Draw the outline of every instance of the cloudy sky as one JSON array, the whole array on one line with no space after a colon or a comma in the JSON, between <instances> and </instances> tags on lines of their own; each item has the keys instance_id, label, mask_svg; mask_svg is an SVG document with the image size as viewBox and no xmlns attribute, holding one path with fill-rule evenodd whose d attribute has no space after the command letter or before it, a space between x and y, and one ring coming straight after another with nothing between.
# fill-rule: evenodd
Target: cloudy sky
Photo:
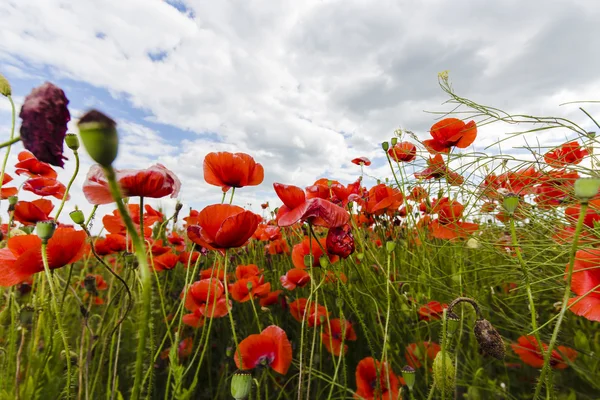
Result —
<instances>
[{"instance_id":1,"label":"cloudy sky","mask_svg":"<svg viewBox=\"0 0 600 400\"><path fill-rule=\"evenodd\" d=\"M194 208L220 201L220 190L203 182L202 159L210 151L245 151L266 167L263 185L238 191L235 203L255 208L266 199L277 205L271 183L280 182L305 186L324 176L347 183L356 179L361 169L349 162L356 156L367 156L374 161L369 174L379 178L389 177L379 143L390 138L396 128L410 129L423 141L437 116L424 111L448 111L447 95L438 87L437 73L447 69L457 94L507 111L572 118L587 130L594 130L591 122L573 105L558 106L572 100L597 100L600 93L600 2L583 0L477 1L289 0L166 0L5 0L0 3L0 72L10 80L18 108L27 92L47 80L65 89L74 120L89 108L98 108L118 121L122 144L116 168L144 168L158 161L174 171L183 182L181 201ZM471 151L481 151L515 128L499 125L483 126ZM549 146L575 137L569 131L553 131L532 139ZM9 136L10 115L7 99L0 99L0 135ZM81 174L75 185L80 187L92 162L84 154ZM76 186L71 204L90 209ZM504 143L503 153L523 145L522 138ZM74 168L71 161L59 175L66 184ZM585 105L589 111L600 113L599 106ZM165 200L159 203L170 208L174 202ZM8 165L14 165L16 150Z\"/></svg>"}]
</instances>

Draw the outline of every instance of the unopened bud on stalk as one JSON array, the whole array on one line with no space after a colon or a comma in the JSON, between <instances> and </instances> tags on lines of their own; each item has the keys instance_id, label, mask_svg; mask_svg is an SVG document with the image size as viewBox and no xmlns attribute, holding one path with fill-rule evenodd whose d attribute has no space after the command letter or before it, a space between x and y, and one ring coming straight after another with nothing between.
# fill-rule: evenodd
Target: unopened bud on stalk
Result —
<instances>
[{"instance_id":1,"label":"unopened bud on stalk","mask_svg":"<svg viewBox=\"0 0 600 400\"><path fill-rule=\"evenodd\" d=\"M69 213L71 219L75 224L80 225L84 224L85 221L85 217L83 211L79 210L75 210Z\"/></svg>"},{"instance_id":2,"label":"unopened bud on stalk","mask_svg":"<svg viewBox=\"0 0 600 400\"><path fill-rule=\"evenodd\" d=\"M493 357L499 360L503 360L505 357L505 350L504 343L500 335L492 325L490 322L484 319L479 319L475 322L474 333L475 335L480 347L480 353L484 355Z\"/></svg>"},{"instance_id":3,"label":"unopened bud on stalk","mask_svg":"<svg viewBox=\"0 0 600 400\"><path fill-rule=\"evenodd\" d=\"M244 371L239 371L233 374L231 382L231 394L235 400L242 400L247 399L251 391L252 385L252 377L251 373Z\"/></svg>"},{"instance_id":4,"label":"unopened bud on stalk","mask_svg":"<svg viewBox=\"0 0 600 400\"><path fill-rule=\"evenodd\" d=\"M433 378L435 387L442 392L445 392L447 398L454 393L455 383L455 367L452 361L452 353L440 351L436 356L433 363Z\"/></svg>"},{"instance_id":5,"label":"unopened bud on stalk","mask_svg":"<svg viewBox=\"0 0 600 400\"><path fill-rule=\"evenodd\" d=\"M382 142L382 149L387 152L389 148L389 142L385 141L387 142Z\"/></svg>"},{"instance_id":6,"label":"unopened bud on stalk","mask_svg":"<svg viewBox=\"0 0 600 400\"><path fill-rule=\"evenodd\" d=\"M36 226L36 230L37 236L41 239L43 243L47 243L49 239L51 239L56 229L56 225L54 221L50 220L51 221L43 221L37 222Z\"/></svg>"},{"instance_id":7,"label":"unopened bud on stalk","mask_svg":"<svg viewBox=\"0 0 600 400\"><path fill-rule=\"evenodd\" d=\"M93 160L104 167L110 167L117 156L118 150L118 136L116 128L116 123L111 118L96 110L91 110L82 117L78 123L81 139L85 148Z\"/></svg>"},{"instance_id":8,"label":"unopened bud on stalk","mask_svg":"<svg viewBox=\"0 0 600 400\"><path fill-rule=\"evenodd\" d=\"M505 210L509 215L513 215L519 204L519 197L517 194L511 193L504 196L503 203L503 207Z\"/></svg>"},{"instance_id":9,"label":"unopened bud on stalk","mask_svg":"<svg viewBox=\"0 0 600 400\"><path fill-rule=\"evenodd\" d=\"M393 241L387 241L386 244L386 250L388 254L391 254L394 250L396 246L396 243Z\"/></svg>"},{"instance_id":10,"label":"unopened bud on stalk","mask_svg":"<svg viewBox=\"0 0 600 400\"><path fill-rule=\"evenodd\" d=\"M10 196L8 199L9 205L15 206L18 201L18 197L16 196Z\"/></svg>"},{"instance_id":11,"label":"unopened bud on stalk","mask_svg":"<svg viewBox=\"0 0 600 400\"><path fill-rule=\"evenodd\" d=\"M97 291L96 280L95 276L91 275L87 275L84 279L84 287L88 293L92 294L93 295L97 295L98 293Z\"/></svg>"},{"instance_id":12,"label":"unopened bud on stalk","mask_svg":"<svg viewBox=\"0 0 600 400\"><path fill-rule=\"evenodd\" d=\"M10 84L6 78L1 74L0 75L0 94L6 97L11 96L12 94L12 89Z\"/></svg>"},{"instance_id":13,"label":"unopened bud on stalk","mask_svg":"<svg viewBox=\"0 0 600 400\"><path fill-rule=\"evenodd\" d=\"M415 370L414 368L408 365L405 365L401 370L402 377L404 380L406 385L409 389L411 392L413 389L414 385L416 381L416 377Z\"/></svg>"},{"instance_id":14,"label":"unopened bud on stalk","mask_svg":"<svg viewBox=\"0 0 600 400\"><path fill-rule=\"evenodd\" d=\"M326 255L322 255L319 259L319 263L321 267L321 268L326 269L329 265L329 257Z\"/></svg>"},{"instance_id":15,"label":"unopened bud on stalk","mask_svg":"<svg viewBox=\"0 0 600 400\"><path fill-rule=\"evenodd\" d=\"M574 191L576 196L580 201L585 202L589 201L592 198L597 195L600 188L600 178L579 178L574 183Z\"/></svg>"},{"instance_id":16,"label":"unopened bud on stalk","mask_svg":"<svg viewBox=\"0 0 600 400\"><path fill-rule=\"evenodd\" d=\"M65 142L66 144L71 150L76 151L79 149L80 145L79 139L76 134L75 134L70 133L65 136Z\"/></svg>"}]
</instances>

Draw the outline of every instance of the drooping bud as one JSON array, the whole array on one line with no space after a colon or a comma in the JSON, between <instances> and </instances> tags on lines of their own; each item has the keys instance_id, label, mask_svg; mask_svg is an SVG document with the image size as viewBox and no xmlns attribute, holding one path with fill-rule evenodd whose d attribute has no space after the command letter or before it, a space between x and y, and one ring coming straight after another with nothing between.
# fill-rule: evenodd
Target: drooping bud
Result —
<instances>
[{"instance_id":1,"label":"drooping bud","mask_svg":"<svg viewBox=\"0 0 600 400\"><path fill-rule=\"evenodd\" d=\"M442 392L445 392L446 396L447 397L454 393L455 385L455 367L452 361L453 354L440 351L436 356L433 363L433 378L435 387Z\"/></svg>"},{"instance_id":2,"label":"drooping bud","mask_svg":"<svg viewBox=\"0 0 600 400\"><path fill-rule=\"evenodd\" d=\"M459 326L460 322L460 317L456 314L453 312L448 312L446 316L447 324L446 332L449 337L452 337L457 330Z\"/></svg>"},{"instance_id":3,"label":"drooping bud","mask_svg":"<svg viewBox=\"0 0 600 400\"><path fill-rule=\"evenodd\" d=\"M85 217L83 211L79 210L75 210L69 213L71 219L75 224L80 225L84 224L85 221Z\"/></svg>"},{"instance_id":4,"label":"drooping bud","mask_svg":"<svg viewBox=\"0 0 600 400\"><path fill-rule=\"evenodd\" d=\"M514 213L518 206L519 202L519 196L515 194L511 193L504 196L503 203L503 207L508 214L510 215L514 214Z\"/></svg>"},{"instance_id":5,"label":"drooping bud","mask_svg":"<svg viewBox=\"0 0 600 400\"><path fill-rule=\"evenodd\" d=\"M326 240L327 253L342 257L344 259L351 255L354 252L355 248L354 238L351 232L351 227L347 224L340 227L330 228Z\"/></svg>"},{"instance_id":6,"label":"drooping bud","mask_svg":"<svg viewBox=\"0 0 600 400\"><path fill-rule=\"evenodd\" d=\"M76 134L74 134L70 133L65 136L65 142L68 148L69 147L71 150L75 151L79 149L80 145L79 139Z\"/></svg>"},{"instance_id":7,"label":"drooping bud","mask_svg":"<svg viewBox=\"0 0 600 400\"><path fill-rule=\"evenodd\" d=\"M576 196L580 201L585 202L589 201L592 198L597 195L600 188L600 178L579 178L574 183L574 191Z\"/></svg>"},{"instance_id":8,"label":"drooping bud","mask_svg":"<svg viewBox=\"0 0 600 400\"><path fill-rule=\"evenodd\" d=\"M416 372L414 368L408 365L405 365L401 370L402 377L404 380L406 385L409 389L411 392L413 389L414 385L416 381L416 376L415 372Z\"/></svg>"},{"instance_id":9,"label":"drooping bud","mask_svg":"<svg viewBox=\"0 0 600 400\"><path fill-rule=\"evenodd\" d=\"M108 167L112 165L118 153L118 136L116 128L116 122L102 113L96 110L92 110L87 113L79 120L78 125L82 142L87 151L93 160L104 167Z\"/></svg>"},{"instance_id":10,"label":"drooping bud","mask_svg":"<svg viewBox=\"0 0 600 400\"><path fill-rule=\"evenodd\" d=\"M505 350L504 343L500 335L492 325L490 322L484 319L479 319L475 322L474 333L480 348L480 353L484 355L493 357L499 360L503 360L505 357Z\"/></svg>"},{"instance_id":11,"label":"drooping bud","mask_svg":"<svg viewBox=\"0 0 600 400\"><path fill-rule=\"evenodd\" d=\"M47 221L43 221L37 222L36 226L36 230L37 236L41 239L43 243L47 243L52 237L55 231L56 227L56 223L51 220Z\"/></svg>"},{"instance_id":12,"label":"drooping bud","mask_svg":"<svg viewBox=\"0 0 600 400\"><path fill-rule=\"evenodd\" d=\"M12 91L11 86L7 79L0 73L0 94L6 97L10 96L12 95Z\"/></svg>"}]
</instances>

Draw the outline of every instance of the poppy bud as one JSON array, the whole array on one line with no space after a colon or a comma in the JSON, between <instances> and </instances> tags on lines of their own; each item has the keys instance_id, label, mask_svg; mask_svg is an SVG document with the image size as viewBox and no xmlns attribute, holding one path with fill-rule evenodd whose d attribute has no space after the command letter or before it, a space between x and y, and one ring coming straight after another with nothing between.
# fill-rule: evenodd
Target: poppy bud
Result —
<instances>
[{"instance_id":1,"label":"poppy bud","mask_svg":"<svg viewBox=\"0 0 600 400\"><path fill-rule=\"evenodd\" d=\"M6 97L11 96L12 92L11 86L7 79L1 74L0 75L0 94L1 94Z\"/></svg>"},{"instance_id":2,"label":"poppy bud","mask_svg":"<svg viewBox=\"0 0 600 400\"><path fill-rule=\"evenodd\" d=\"M518 206L519 202L519 196L515 194L511 193L504 196L503 202L503 206L506 211L509 215L512 215L515 211Z\"/></svg>"},{"instance_id":3,"label":"poppy bud","mask_svg":"<svg viewBox=\"0 0 600 400\"><path fill-rule=\"evenodd\" d=\"M449 353L440 351L436 356L433 363L433 378L435 387L442 392L445 392L447 396L451 395L454 391L455 385L455 367L452 361L452 355Z\"/></svg>"},{"instance_id":4,"label":"poppy bud","mask_svg":"<svg viewBox=\"0 0 600 400\"><path fill-rule=\"evenodd\" d=\"M398 141L398 138L397 137L393 137L392 139L391 137L391 143L392 147L396 145Z\"/></svg>"},{"instance_id":5,"label":"poppy bud","mask_svg":"<svg viewBox=\"0 0 600 400\"><path fill-rule=\"evenodd\" d=\"M382 142L382 149L387 152L389 148L389 142Z\"/></svg>"},{"instance_id":6,"label":"poppy bud","mask_svg":"<svg viewBox=\"0 0 600 400\"><path fill-rule=\"evenodd\" d=\"M583 178L577 179L574 183L574 191L577 198L583 202L587 202L597 194L600 187L600 179L596 178Z\"/></svg>"},{"instance_id":7,"label":"poppy bud","mask_svg":"<svg viewBox=\"0 0 600 400\"><path fill-rule=\"evenodd\" d=\"M8 199L10 205L15 206L18 201L18 197L16 196L10 196Z\"/></svg>"},{"instance_id":8,"label":"poppy bud","mask_svg":"<svg viewBox=\"0 0 600 400\"><path fill-rule=\"evenodd\" d=\"M96 284L96 277L92 275L87 275L84 279L84 287L88 293L93 294L91 295L96 295L98 294Z\"/></svg>"},{"instance_id":9,"label":"poppy bud","mask_svg":"<svg viewBox=\"0 0 600 400\"><path fill-rule=\"evenodd\" d=\"M335 299L335 303L338 308L342 308L344 304L344 300L342 298L338 297Z\"/></svg>"},{"instance_id":10,"label":"poppy bud","mask_svg":"<svg viewBox=\"0 0 600 400\"><path fill-rule=\"evenodd\" d=\"M590 132L587 132L587 135L589 139L594 140L596 136L596 132L592 131L588 131Z\"/></svg>"},{"instance_id":11,"label":"poppy bud","mask_svg":"<svg viewBox=\"0 0 600 400\"><path fill-rule=\"evenodd\" d=\"M33 319L35 310L33 307L29 306L25 306L20 310L19 317L20 323L22 327L27 327L31 326Z\"/></svg>"},{"instance_id":12,"label":"poppy bud","mask_svg":"<svg viewBox=\"0 0 600 400\"><path fill-rule=\"evenodd\" d=\"M329 264L329 259L327 255L323 255L319 257L319 263L321 268L326 269Z\"/></svg>"},{"instance_id":13,"label":"poppy bud","mask_svg":"<svg viewBox=\"0 0 600 400\"><path fill-rule=\"evenodd\" d=\"M82 117L78 123L81 139L87 151L93 160L102 166L107 167L111 166L117 155L118 151L118 136L115 121L100 112L95 110L91 110Z\"/></svg>"},{"instance_id":14,"label":"poppy bud","mask_svg":"<svg viewBox=\"0 0 600 400\"><path fill-rule=\"evenodd\" d=\"M182 209L183 205L182 203L178 202L177 202L175 207L175 211L178 212Z\"/></svg>"},{"instance_id":15,"label":"poppy bud","mask_svg":"<svg viewBox=\"0 0 600 400\"><path fill-rule=\"evenodd\" d=\"M353 236L350 227L347 223L346 225L339 227L329 229L326 241L327 253L339 256L345 259L355 251L355 245Z\"/></svg>"},{"instance_id":16,"label":"poppy bud","mask_svg":"<svg viewBox=\"0 0 600 400\"><path fill-rule=\"evenodd\" d=\"M75 224L80 225L84 224L85 220L85 217L83 211L79 210L74 210L69 214L71 219Z\"/></svg>"},{"instance_id":17,"label":"poppy bud","mask_svg":"<svg viewBox=\"0 0 600 400\"><path fill-rule=\"evenodd\" d=\"M411 392L413 388L416 380L415 369L409 365L405 365L401 370L402 377L404 380L406 385L409 389Z\"/></svg>"},{"instance_id":18,"label":"poppy bud","mask_svg":"<svg viewBox=\"0 0 600 400\"><path fill-rule=\"evenodd\" d=\"M460 321L460 317L456 314L453 312L448 312L446 317L447 321L447 325L446 332L449 337L453 336L457 329L458 329Z\"/></svg>"},{"instance_id":19,"label":"poppy bud","mask_svg":"<svg viewBox=\"0 0 600 400\"><path fill-rule=\"evenodd\" d=\"M364 253L357 253L356 258L360 261L364 259Z\"/></svg>"},{"instance_id":20,"label":"poppy bud","mask_svg":"<svg viewBox=\"0 0 600 400\"><path fill-rule=\"evenodd\" d=\"M231 385L231 394L235 400L242 400L247 399L251 391L252 385L252 377L251 373L243 371L238 371L232 376Z\"/></svg>"},{"instance_id":21,"label":"poppy bud","mask_svg":"<svg viewBox=\"0 0 600 400\"><path fill-rule=\"evenodd\" d=\"M80 145L79 139L78 138L76 134L74 134L70 133L65 136L65 142L68 148L69 147L71 150L75 151L79 149Z\"/></svg>"},{"instance_id":22,"label":"poppy bud","mask_svg":"<svg viewBox=\"0 0 600 400\"><path fill-rule=\"evenodd\" d=\"M480 353L487 356L491 356L499 360L503 360L505 357L505 350L504 343L500 335L492 325L490 322L484 319L479 319L475 322L474 333L475 335L480 347Z\"/></svg>"},{"instance_id":23,"label":"poppy bud","mask_svg":"<svg viewBox=\"0 0 600 400\"><path fill-rule=\"evenodd\" d=\"M386 244L386 250L390 255L393 252L396 246L396 243L393 241L387 241Z\"/></svg>"},{"instance_id":24,"label":"poppy bud","mask_svg":"<svg viewBox=\"0 0 600 400\"><path fill-rule=\"evenodd\" d=\"M43 243L47 243L49 239L51 239L53 235L56 228L55 222L51 220L47 221L43 221L37 222L36 226L36 230L37 236L41 239Z\"/></svg>"},{"instance_id":25,"label":"poppy bud","mask_svg":"<svg viewBox=\"0 0 600 400\"><path fill-rule=\"evenodd\" d=\"M226 349L226 356L228 357L232 357L233 355L233 348L230 346L229 345Z\"/></svg>"}]
</instances>

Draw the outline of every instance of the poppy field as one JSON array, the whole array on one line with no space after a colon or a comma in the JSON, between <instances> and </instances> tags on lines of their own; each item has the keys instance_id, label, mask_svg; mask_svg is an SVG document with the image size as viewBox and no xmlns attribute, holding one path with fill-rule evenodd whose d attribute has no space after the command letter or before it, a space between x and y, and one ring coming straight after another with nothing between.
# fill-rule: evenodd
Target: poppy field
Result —
<instances>
[{"instance_id":1,"label":"poppy field","mask_svg":"<svg viewBox=\"0 0 600 400\"><path fill-rule=\"evenodd\" d=\"M455 112L432 116L429 132L395 131L381 146L381 156L389 167L385 176L372 176L368 157L352 159L356 179L348 183L321 176L312 185L299 187L293 181L264 184L267 165L250 153L210 152L202 161L204 180L222 195L222 202L197 208L179 202L169 214L156 204L162 198L177 198L185 183L167 166L158 163L139 170L121 169L114 163L119 150L119 127L110 116L93 109L77 119L78 133L66 132L70 118L68 94L50 82L36 88L26 97L20 110L15 109L10 83L0 74L0 100L10 103L13 115L10 137L4 138L0 181L2 217L0 251L0 399L386 399L599 399L600 393L600 182L596 135L581 126L600 126L582 104L581 120L509 114L456 95L444 73L438 79ZM512 137L523 136L539 143L525 154L498 152L501 140L486 152L472 152L472 145L491 127L507 125ZM238 193L263 184L279 198L251 210L236 203ZM93 211L85 213L69 201L77 174L87 174L82 190ZM72 180L60 183L56 171L67 163L77 163ZM558 130L568 139L563 144L544 146L544 134ZM96 163L87 171L79 171L79 152L86 152ZM99 205L113 207L108 214L95 213ZM7 163L11 151L19 155L17 164Z\"/></svg>"}]
</instances>

